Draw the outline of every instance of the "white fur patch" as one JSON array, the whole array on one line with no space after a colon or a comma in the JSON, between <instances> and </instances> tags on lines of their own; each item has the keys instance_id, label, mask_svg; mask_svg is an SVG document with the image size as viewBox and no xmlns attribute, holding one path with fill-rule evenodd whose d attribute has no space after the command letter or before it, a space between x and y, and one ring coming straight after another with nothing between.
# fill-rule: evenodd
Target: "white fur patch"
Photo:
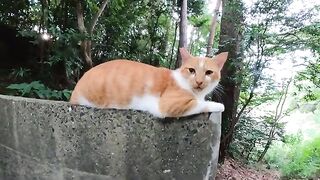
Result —
<instances>
[{"instance_id":1,"label":"white fur patch","mask_svg":"<svg viewBox=\"0 0 320 180\"><path fill-rule=\"evenodd\" d=\"M202 56L199 60L200 62L199 61L199 66L200 68L204 68L205 60Z\"/></svg>"},{"instance_id":2,"label":"white fur patch","mask_svg":"<svg viewBox=\"0 0 320 180\"><path fill-rule=\"evenodd\" d=\"M192 92L192 88L189 83L182 75L180 71L180 69L179 69L172 71L172 76L177 84L182 88L191 92Z\"/></svg>"},{"instance_id":3,"label":"white fur patch","mask_svg":"<svg viewBox=\"0 0 320 180\"><path fill-rule=\"evenodd\" d=\"M193 115L191 114L196 114L204 112L223 112L225 107L224 106L223 104L209 101L199 100L198 101L196 106L192 108L183 115L184 116Z\"/></svg>"},{"instance_id":4,"label":"white fur patch","mask_svg":"<svg viewBox=\"0 0 320 180\"><path fill-rule=\"evenodd\" d=\"M163 115L160 111L159 104L159 96L152 95L148 94L141 96L137 96L133 97L131 102L128 106L127 108L129 109L133 109L138 110L147 111L154 115L155 116L160 117L164 117L164 113Z\"/></svg>"},{"instance_id":5,"label":"white fur patch","mask_svg":"<svg viewBox=\"0 0 320 180\"><path fill-rule=\"evenodd\" d=\"M78 96L78 100L77 98L79 104L82 105L92 107L97 107L95 105L88 100L83 96L79 95L81 96Z\"/></svg>"},{"instance_id":6,"label":"white fur patch","mask_svg":"<svg viewBox=\"0 0 320 180\"><path fill-rule=\"evenodd\" d=\"M218 85L219 81L215 81L211 83L204 89L199 93L194 93L192 90L192 88L187 79L184 78L181 73L179 69L172 71L172 75L176 83L182 88L188 90L188 91L193 93L196 97L196 98L200 100L204 100L205 96L214 90L214 88ZM206 80L211 81L211 79L210 77L206 77Z\"/></svg>"},{"instance_id":7,"label":"white fur patch","mask_svg":"<svg viewBox=\"0 0 320 180\"><path fill-rule=\"evenodd\" d=\"M215 81L211 83L207 86L207 87L202 90L201 93L200 93L196 95L198 99L204 100L205 96L207 95L214 90L214 88L218 85L219 81ZM210 82L211 80L211 78L209 77L207 78L210 78Z\"/></svg>"}]
</instances>

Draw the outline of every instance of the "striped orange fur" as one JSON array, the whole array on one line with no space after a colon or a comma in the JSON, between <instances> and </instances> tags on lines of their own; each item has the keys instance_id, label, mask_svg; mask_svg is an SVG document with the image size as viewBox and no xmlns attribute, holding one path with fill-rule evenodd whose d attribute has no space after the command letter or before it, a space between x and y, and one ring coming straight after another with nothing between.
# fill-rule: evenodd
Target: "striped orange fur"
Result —
<instances>
[{"instance_id":1,"label":"striped orange fur","mask_svg":"<svg viewBox=\"0 0 320 180\"><path fill-rule=\"evenodd\" d=\"M114 60L103 63L91 69L83 75L77 84L72 94L70 101L73 104L77 104L101 108L135 109L140 110L147 111L158 117L180 117L203 112L224 111L224 106L220 103L205 101L204 97L216 87L220 79L220 72L227 58L228 52L221 53L212 59L204 57L195 57L189 54L186 49L180 48L182 63L181 67L175 70L171 70L164 68L160 68L133 61L125 60Z\"/></svg>"}]
</instances>

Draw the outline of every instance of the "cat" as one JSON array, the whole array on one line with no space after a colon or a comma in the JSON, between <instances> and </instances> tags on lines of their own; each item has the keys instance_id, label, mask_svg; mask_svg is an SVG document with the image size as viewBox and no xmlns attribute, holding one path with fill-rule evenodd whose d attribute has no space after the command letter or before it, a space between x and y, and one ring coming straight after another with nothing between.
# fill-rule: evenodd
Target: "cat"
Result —
<instances>
[{"instance_id":1,"label":"cat","mask_svg":"<svg viewBox=\"0 0 320 180\"><path fill-rule=\"evenodd\" d=\"M138 62L121 59L109 61L96 66L85 73L76 85L69 101L73 104L78 104L86 106L101 108L132 109L146 111L159 118L170 117L181 117L206 112L220 112L224 111L224 105L220 103L205 101L205 96L211 92L218 84L220 80L220 72L227 59L228 52L222 52L213 58L201 57L194 57L184 48L179 49L182 60L182 66L175 70L160 67L156 67Z\"/></svg>"}]
</instances>

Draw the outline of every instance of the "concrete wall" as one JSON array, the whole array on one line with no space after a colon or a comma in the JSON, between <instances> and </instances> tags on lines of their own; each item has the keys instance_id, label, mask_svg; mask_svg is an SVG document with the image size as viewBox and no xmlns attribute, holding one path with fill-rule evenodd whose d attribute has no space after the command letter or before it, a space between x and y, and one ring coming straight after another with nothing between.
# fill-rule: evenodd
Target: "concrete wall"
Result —
<instances>
[{"instance_id":1,"label":"concrete wall","mask_svg":"<svg viewBox=\"0 0 320 180\"><path fill-rule=\"evenodd\" d=\"M68 103L6 96L0 96L0 180L27 180L31 179L48 180L72 179L79 180L159 180L192 180L213 179L216 169L220 135L220 113L212 114L208 121L208 115L204 114L178 119L158 119L146 113L129 110L110 110L89 108L80 106L72 106Z\"/></svg>"}]
</instances>

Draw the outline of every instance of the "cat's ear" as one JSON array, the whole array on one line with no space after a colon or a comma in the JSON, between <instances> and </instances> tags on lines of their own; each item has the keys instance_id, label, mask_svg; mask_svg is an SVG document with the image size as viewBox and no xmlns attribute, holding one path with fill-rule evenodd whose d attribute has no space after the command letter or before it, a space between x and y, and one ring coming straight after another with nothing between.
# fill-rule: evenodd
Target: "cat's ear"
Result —
<instances>
[{"instance_id":1,"label":"cat's ear","mask_svg":"<svg viewBox=\"0 0 320 180\"><path fill-rule=\"evenodd\" d=\"M191 56L191 55L187 50L186 48L182 47L183 48L179 48L180 56L181 54L182 63L186 62Z\"/></svg>"},{"instance_id":2,"label":"cat's ear","mask_svg":"<svg viewBox=\"0 0 320 180\"><path fill-rule=\"evenodd\" d=\"M218 66L220 70L224 67L223 66L225 63L228 57L228 52L223 52L217 55L213 58L215 62Z\"/></svg>"}]
</instances>

